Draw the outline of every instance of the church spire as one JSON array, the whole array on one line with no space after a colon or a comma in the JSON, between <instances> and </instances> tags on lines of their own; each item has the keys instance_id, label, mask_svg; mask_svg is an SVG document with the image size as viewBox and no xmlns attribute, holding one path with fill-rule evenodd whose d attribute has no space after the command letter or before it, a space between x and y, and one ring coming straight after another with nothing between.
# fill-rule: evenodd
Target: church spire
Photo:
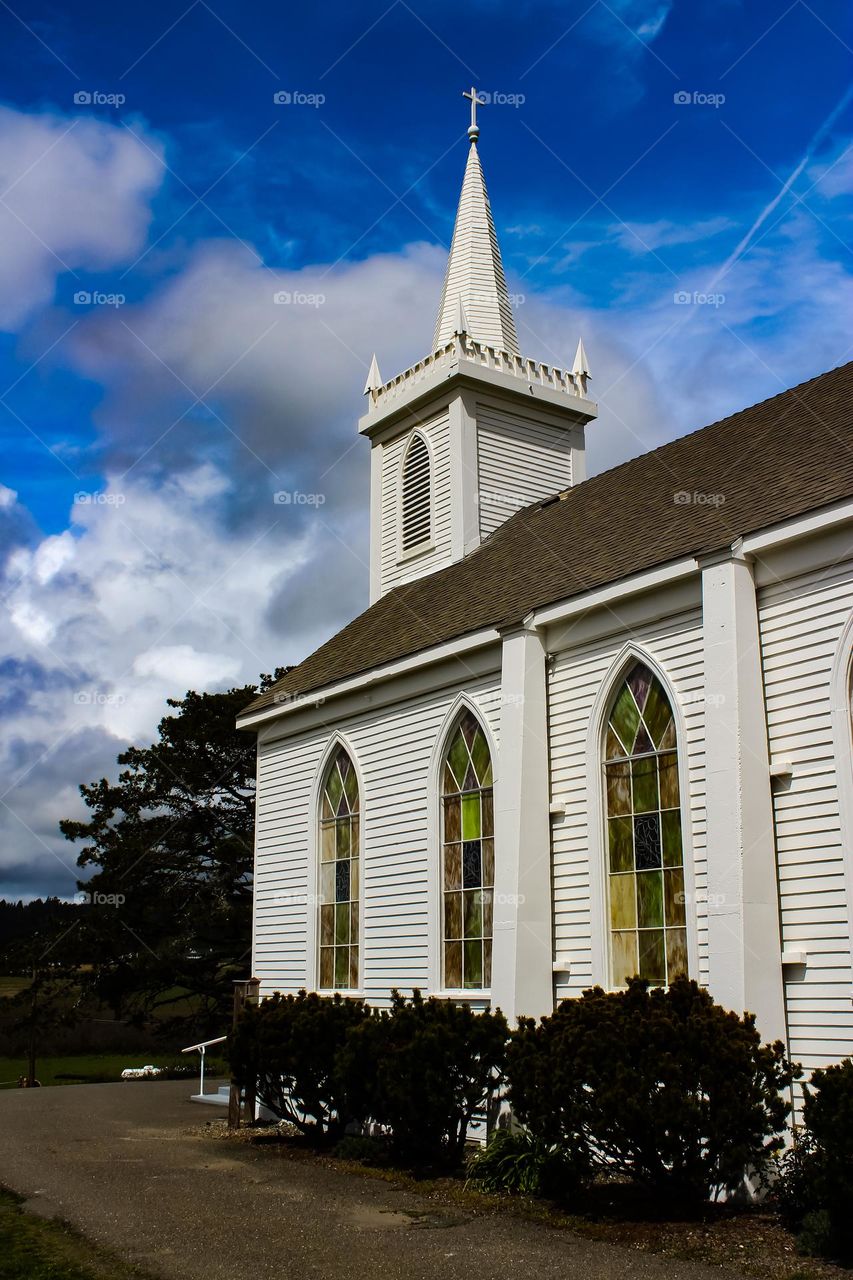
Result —
<instances>
[{"instance_id":1,"label":"church spire","mask_svg":"<svg viewBox=\"0 0 853 1280\"><path fill-rule=\"evenodd\" d=\"M462 96L471 100L471 123L468 130L470 145L433 343L435 350L447 343L458 330L460 303L467 318L467 331L472 340L516 355L520 354L513 316L477 145L479 133L476 117L477 106L485 103L473 88Z\"/></svg>"}]
</instances>

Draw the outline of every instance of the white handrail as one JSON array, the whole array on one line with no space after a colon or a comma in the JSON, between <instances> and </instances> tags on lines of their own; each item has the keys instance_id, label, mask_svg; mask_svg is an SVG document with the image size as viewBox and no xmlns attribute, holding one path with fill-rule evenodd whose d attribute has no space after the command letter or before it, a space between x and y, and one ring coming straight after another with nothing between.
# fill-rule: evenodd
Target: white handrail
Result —
<instances>
[{"instance_id":1,"label":"white handrail","mask_svg":"<svg viewBox=\"0 0 853 1280\"><path fill-rule=\"evenodd\" d=\"M205 1055L207 1047L224 1042L228 1036L220 1036L220 1037L207 1040L187 1047L181 1050L182 1055L194 1051L198 1051L200 1056L200 1074L199 1097L203 1097L204 1093L204 1077Z\"/></svg>"}]
</instances>

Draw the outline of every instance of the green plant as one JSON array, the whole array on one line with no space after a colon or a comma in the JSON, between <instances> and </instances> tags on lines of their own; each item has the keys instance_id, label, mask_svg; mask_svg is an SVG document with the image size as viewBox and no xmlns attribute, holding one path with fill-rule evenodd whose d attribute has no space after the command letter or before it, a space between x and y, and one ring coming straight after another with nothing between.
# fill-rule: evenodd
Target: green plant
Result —
<instances>
[{"instance_id":1,"label":"green plant","mask_svg":"<svg viewBox=\"0 0 853 1280\"><path fill-rule=\"evenodd\" d=\"M387 1128L392 1158L407 1166L456 1166L461 1162L468 1125L474 1113L484 1107L497 1086L503 1067L508 1030L506 1020L500 1012L475 1013L468 1007L433 998L424 1000L417 990L409 1001L394 991L390 1010L375 1011L351 1030L341 1059L348 1092L358 1113Z\"/></svg>"},{"instance_id":2,"label":"green plant","mask_svg":"<svg viewBox=\"0 0 853 1280\"><path fill-rule=\"evenodd\" d=\"M584 1172L563 1147L536 1137L528 1129L514 1130L499 1130L494 1133L485 1147L469 1160L467 1181L479 1190L491 1194L506 1192L554 1199L559 1198L578 1185Z\"/></svg>"},{"instance_id":3,"label":"green plant","mask_svg":"<svg viewBox=\"0 0 853 1280\"><path fill-rule=\"evenodd\" d=\"M303 991L296 995L276 995L255 1005L247 1005L227 1042L226 1053L234 1078L241 1087L255 1089L260 1100L279 1118L289 1121L314 1140L331 1140L341 1135L349 1122L363 1118L354 1111L338 1063L347 1036L368 1017L368 1009L362 1000L345 999L340 996L324 997Z\"/></svg>"},{"instance_id":4,"label":"green plant","mask_svg":"<svg viewBox=\"0 0 853 1280\"><path fill-rule=\"evenodd\" d=\"M849 1265L853 1262L853 1090L853 1060L847 1059L841 1063L815 1072L804 1089L803 1126L794 1145L781 1161L781 1173L773 1188L774 1197L786 1224L798 1233L798 1242L802 1251L834 1258Z\"/></svg>"},{"instance_id":5,"label":"green plant","mask_svg":"<svg viewBox=\"0 0 853 1280\"><path fill-rule=\"evenodd\" d=\"M554 1014L539 1021L523 1020L511 1039L508 1057L509 1097L517 1118L542 1142L562 1146L576 1167L602 1168L664 1193L673 1200L702 1201L738 1187L747 1170L760 1171L781 1145L781 1134L789 1108L782 1095L792 1075L781 1044L762 1045L751 1014L742 1018L721 1008L694 982L680 977L667 988L651 988L641 979L632 980L625 991L606 993L598 987L562 1004Z\"/></svg>"}]
</instances>

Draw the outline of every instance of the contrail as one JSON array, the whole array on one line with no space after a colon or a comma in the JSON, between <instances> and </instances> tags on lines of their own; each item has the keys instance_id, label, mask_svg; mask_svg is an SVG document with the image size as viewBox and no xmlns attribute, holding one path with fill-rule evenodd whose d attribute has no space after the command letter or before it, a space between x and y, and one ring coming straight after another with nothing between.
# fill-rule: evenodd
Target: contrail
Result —
<instances>
[{"instance_id":1,"label":"contrail","mask_svg":"<svg viewBox=\"0 0 853 1280\"><path fill-rule=\"evenodd\" d=\"M814 152L837 119L853 98L853 85L851 85L838 103L819 127L810 141L803 157L793 170L776 195L763 209L753 224L721 267L705 291L710 293L716 285L745 251L762 225L778 206L811 160Z\"/></svg>"}]
</instances>

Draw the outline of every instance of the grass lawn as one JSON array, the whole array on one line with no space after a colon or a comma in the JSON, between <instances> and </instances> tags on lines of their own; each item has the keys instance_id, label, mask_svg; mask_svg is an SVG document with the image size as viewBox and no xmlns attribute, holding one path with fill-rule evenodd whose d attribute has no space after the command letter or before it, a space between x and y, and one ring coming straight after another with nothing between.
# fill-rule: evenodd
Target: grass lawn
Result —
<instances>
[{"instance_id":1,"label":"grass lawn","mask_svg":"<svg viewBox=\"0 0 853 1280\"><path fill-rule=\"evenodd\" d=\"M0 1189L0 1280L144 1280L144 1273L87 1240L67 1225L55 1220L46 1220L23 1212L18 1197Z\"/></svg>"},{"instance_id":2,"label":"grass lawn","mask_svg":"<svg viewBox=\"0 0 853 1280\"><path fill-rule=\"evenodd\" d=\"M11 997L30 986L30 979L25 976L12 976L0 975L0 998L7 997Z\"/></svg>"},{"instance_id":3,"label":"grass lawn","mask_svg":"<svg viewBox=\"0 0 853 1280\"><path fill-rule=\"evenodd\" d=\"M120 1079L122 1070L129 1067L140 1067L149 1063L159 1067L170 1068L191 1066L196 1074L198 1069L198 1055L164 1054L153 1050L142 1052L75 1055L38 1058L36 1075L43 1086L88 1083L112 1082ZM0 1087L15 1087L18 1078L26 1072L26 1061L22 1058L0 1057ZM222 1060L211 1057L206 1062L205 1079L224 1078L227 1073ZM197 1074L188 1078L188 1083L197 1080Z\"/></svg>"}]
</instances>

